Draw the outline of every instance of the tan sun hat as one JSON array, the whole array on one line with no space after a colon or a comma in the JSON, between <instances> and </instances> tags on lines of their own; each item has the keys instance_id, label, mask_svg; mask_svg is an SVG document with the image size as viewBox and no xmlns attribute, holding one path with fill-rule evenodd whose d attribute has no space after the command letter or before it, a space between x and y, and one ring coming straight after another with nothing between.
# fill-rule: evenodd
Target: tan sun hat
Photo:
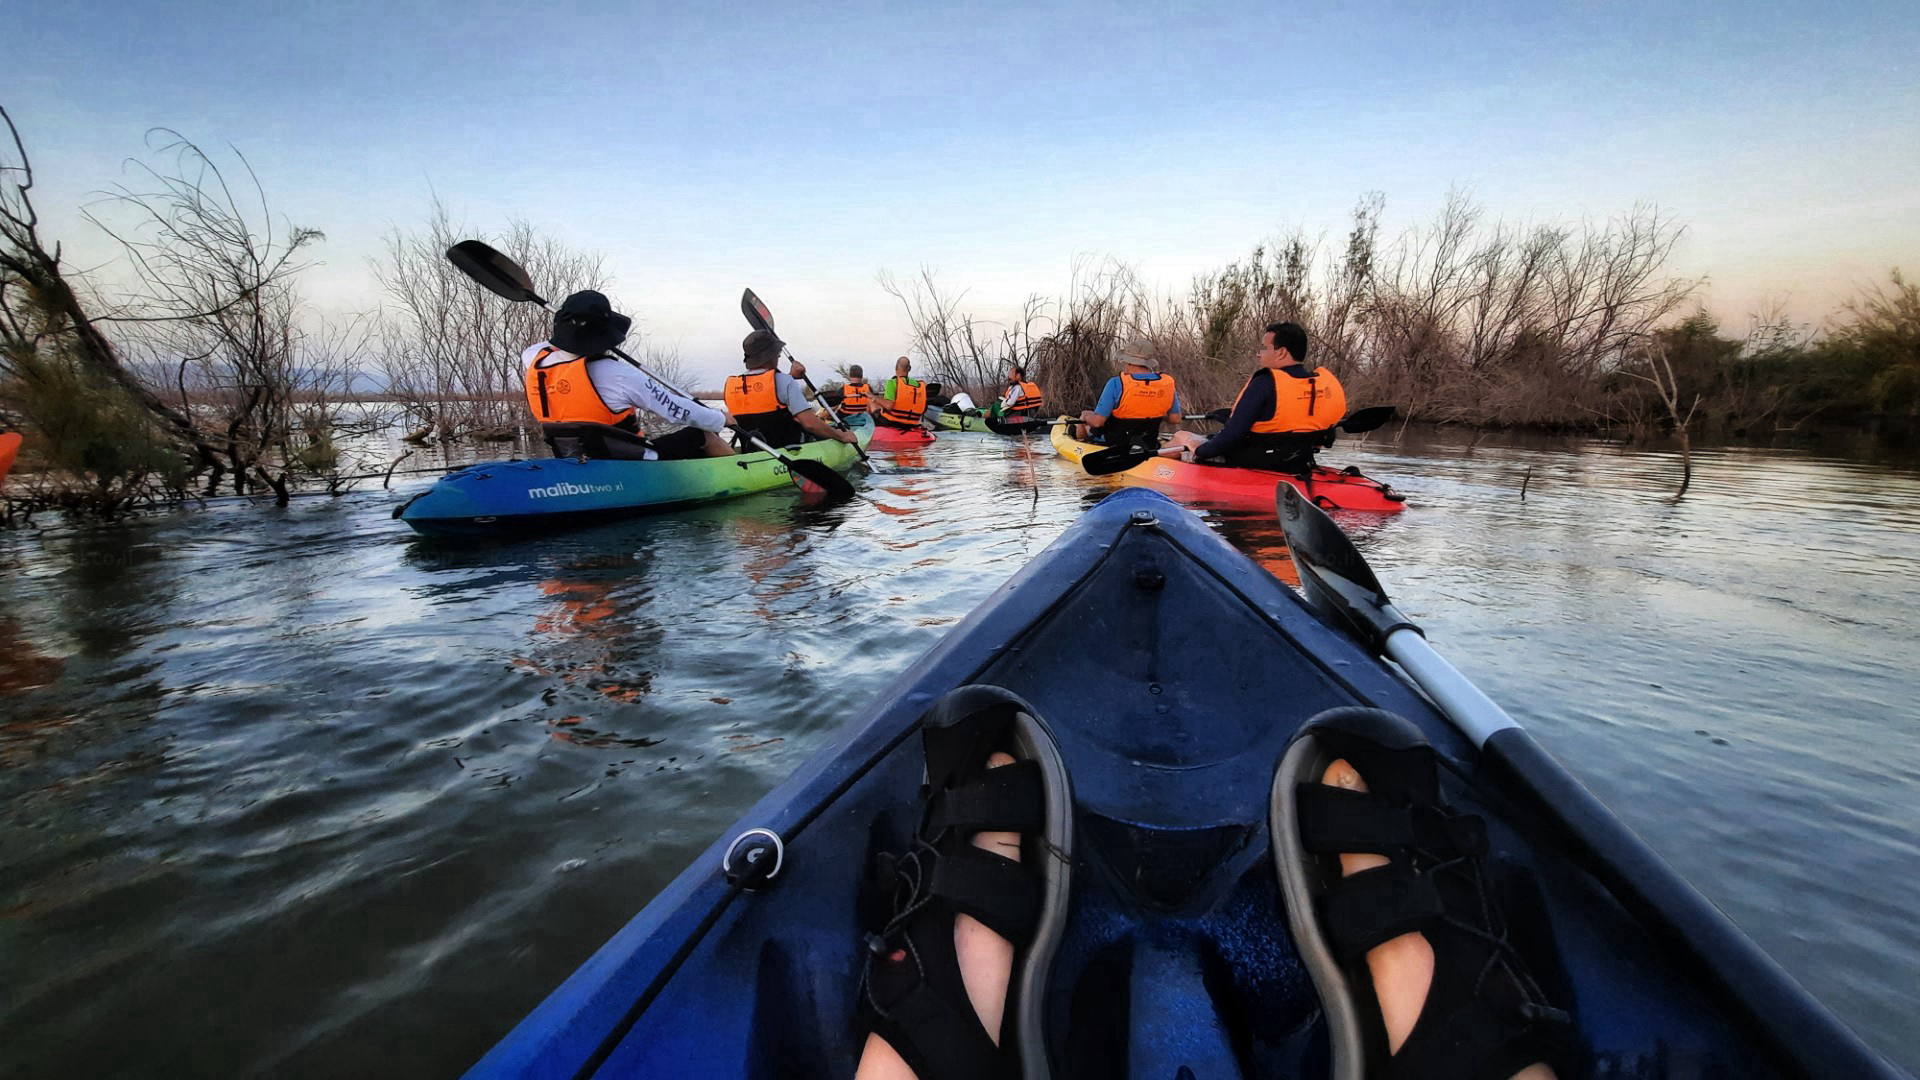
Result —
<instances>
[{"instance_id":1,"label":"tan sun hat","mask_svg":"<svg viewBox=\"0 0 1920 1080\"><path fill-rule=\"evenodd\" d=\"M1160 362L1157 348L1150 341L1138 338L1115 343L1112 352L1112 358L1116 364L1142 366L1154 371L1158 371Z\"/></svg>"}]
</instances>

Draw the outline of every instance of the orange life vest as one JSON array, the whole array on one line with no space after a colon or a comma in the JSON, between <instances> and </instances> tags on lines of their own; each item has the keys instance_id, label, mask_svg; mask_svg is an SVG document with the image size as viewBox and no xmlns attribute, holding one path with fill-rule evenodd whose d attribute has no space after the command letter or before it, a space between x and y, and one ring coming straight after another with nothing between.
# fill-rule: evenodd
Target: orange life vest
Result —
<instances>
[{"instance_id":1,"label":"orange life vest","mask_svg":"<svg viewBox=\"0 0 1920 1080\"><path fill-rule=\"evenodd\" d=\"M857 384L850 382L846 383L842 392L842 409L846 411L863 412L868 411L872 398L870 385L864 381Z\"/></svg>"},{"instance_id":2,"label":"orange life vest","mask_svg":"<svg viewBox=\"0 0 1920 1080\"><path fill-rule=\"evenodd\" d=\"M1171 412L1175 399L1175 381L1170 375L1138 376L1124 374L1119 377L1121 384L1120 398L1109 419L1122 420L1163 419Z\"/></svg>"},{"instance_id":3,"label":"orange life vest","mask_svg":"<svg viewBox=\"0 0 1920 1080\"><path fill-rule=\"evenodd\" d=\"M1021 399L1004 410L1009 414L1036 413L1041 410L1044 402L1041 390L1037 383L1029 380L1018 383L1021 393Z\"/></svg>"},{"instance_id":4,"label":"orange life vest","mask_svg":"<svg viewBox=\"0 0 1920 1080\"><path fill-rule=\"evenodd\" d=\"M1289 375L1278 369L1264 369L1272 376L1276 401L1273 416L1257 421L1251 428L1252 434L1278 434L1322 431L1331 428L1345 416L1346 401L1343 387L1327 368L1319 367L1310 376L1303 378Z\"/></svg>"},{"instance_id":5,"label":"orange life vest","mask_svg":"<svg viewBox=\"0 0 1920 1080\"><path fill-rule=\"evenodd\" d=\"M777 387L777 373L770 369L728 377L724 384L724 400L728 411L733 414L739 429L757 434L776 446L793 445L805 440L804 430L780 398Z\"/></svg>"},{"instance_id":6,"label":"orange life vest","mask_svg":"<svg viewBox=\"0 0 1920 1080\"><path fill-rule=\"evenodd\" d=\"M530 408L539 423L595 423L609 425L624 425L634 417L633 407L615 414L603 402L587 373L588 357L577 357L550 365L543 365L546 358L559 350L552 345L539 352L525 372L525 393Z\"/></svg>"},{"instance_id":7,"label":"orange life vest","mask_svg":"<svg viewBox=\"0 0 1920 1080\"><path fill-rule=\"evenodd\" d=\"M883 403L880 416L896 425L912 427L919 424L925 411L927 393L925 385L909 378L895 377L893 381L894 397L890 403Z\"/></svg>"}]
</instances>

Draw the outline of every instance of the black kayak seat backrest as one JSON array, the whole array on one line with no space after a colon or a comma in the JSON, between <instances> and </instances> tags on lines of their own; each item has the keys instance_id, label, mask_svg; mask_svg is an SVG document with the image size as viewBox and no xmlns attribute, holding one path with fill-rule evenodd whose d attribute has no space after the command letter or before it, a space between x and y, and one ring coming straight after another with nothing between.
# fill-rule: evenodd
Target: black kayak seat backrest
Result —
<instances>
[{"instance_id":1,"label":"black kayak seat backrest","mask_svg":"<svg viewBox=\"0 0 1920 1080\"><path fill-rule=\"evenodd\" d=\"M642 436L614 426L590 422L542 423L542 434L551 452L558 458L586 457L596 459L625 460L644 460L649 446Z\"/></svg>"}]
</instances>

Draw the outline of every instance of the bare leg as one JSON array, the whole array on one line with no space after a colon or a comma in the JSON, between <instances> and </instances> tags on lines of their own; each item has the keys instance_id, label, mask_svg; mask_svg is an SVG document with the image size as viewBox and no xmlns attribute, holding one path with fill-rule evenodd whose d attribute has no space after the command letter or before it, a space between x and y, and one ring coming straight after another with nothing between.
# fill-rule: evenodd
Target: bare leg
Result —
<instances>
[{"instance_id":1,"label":"bare leg","mask_svg":"<svg viewBox=\"0 0 1920 1080\"><path fill-rule=\"evenodd\" d=\"M1424 1006L1434 972L1434 952L1423 934L1415 932L1398 936L1371 949L1366 957L1387 1035L1390 1052L1398 1052L1410 1034ZM1322 783L1361 792L1368 790L1356 769L1343 759L1334 761L1323 774ZM1340 854L1343 876L1388 863L1387 856L1370 853ZM1534 1064L1520 1071L1513 1080L1556 1080L1556 1074L1546 1064Z\"/></svg>"},{"instance_id":2,"label":"bare leg","mask_svg":"<svg viewBox=\"0 0 1920 1080\"><path fill-rule=\"evenodd\" d=\"M704 449L706 456L714 457L723 456L731 456L736 453L730 443L720 435L710 432L705 432Z\"/></svg>"},{"instance_id":3,"label":"bare leg","mask_svg":"<svg viewBox=\"0 0 1920 1080\"><path fill-rule=\"evenodd\" d=\"M990 1038L998 1045L1015 950L1011 943L970 916L961 913L955 917L954 942L959 969L970 1000ZM874 1034L868 1035L856 1073L856 1080L915 1080L915 1074L887 1041ZM1019 833L1008 831L979 832L973 837L973 845L1017 861L1021 858ZM988 758L989 769L1014 764L1014 757L998 751Z\"/></svg>"}]
</instances>

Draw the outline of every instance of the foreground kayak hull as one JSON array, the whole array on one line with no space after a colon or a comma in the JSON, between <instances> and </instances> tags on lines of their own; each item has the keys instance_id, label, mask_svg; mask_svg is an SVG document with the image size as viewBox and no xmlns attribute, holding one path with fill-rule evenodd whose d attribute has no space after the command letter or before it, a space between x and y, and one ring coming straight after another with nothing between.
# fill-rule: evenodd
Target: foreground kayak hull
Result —
<instances>
[{"instance_id":1,"label":"foreground kayak hull","mask_svg":"<svg viewBox=\"0 0 1920 1080\"><path fill-rule=\"evenodd\" d=\"M870 446L873 450L892 450L923 447L935 441L935 435L923 429L904 430L876 423Z\"/></svg>"},{"instance_id":2,"label":"foreground kayak hull","mask_svg":"<svg viewBox=\"0 0 1920 1080\"><path fill-rule=\"evenodd\" d=\"M788 467L768 454L759 451L727 457L645 462L568 459L523 460L472 466L442 477L431 489L405 504L396 515L422 534L467 535L565 527L670 510L792 486ZM852 445L836 441L816 441L785 451L790 457L821 462L843 473L859 459ZM864 447L871 433L871 424L854 425Z\"/></svg>"},{"instance_id":3,"label":"foreground kayak hull","mask_svg":"<svg viewBox=\"0 0 1920 1080\"><path fill-rule=\"evenodd\" d=\"M1322 508L1389 514L1405 509L1404 497L1387 485L1357 473L1316 466L1308 479L1282 473L1185 462L1169 458L1153 458L1114 476L1122 482L1152 487L1180 497L1247 505L1265 510L1273 506L1280 483L1288 484ZM1077 464L1088 454L1108 447L1073 439L1064 423L1052 427L1051 440L1059 455Z\"/></svg>"},{"instance_id":4,"label":"foreground kayak hull","mask_svg":"<svg viewBox=\"0 0 1920 1080\"><path fill-rule=\"evenodd\" d=\"M1503 792L1500 762L1488 762L1412 686L1176 504L1151 491L1129 490L1106 499L971 614L794 775L749 812L476 1065L470 1076L682 1075L760 1077L849 1074L862 1042L855 1018L862 908L872 851L895 850L909 832L924 765L916 729L930 703L958 684L990 682L1032 701L1065 760L1075 814L1070 913L1047 983L1044 1034L1054 1076L1213 1077L1325 1076L1326 1023L1285 924L1267 832L1267 803L1274 764L1300 724L1325 708L1361 704L1392 709L1416 724L1449 763L1448 797L1487 819L1493 853L1537 881L1549 918L1516 917L1516 931L1550 943L1559 964L1538 976L1573 1015L1582 1074L1628 1077L1779 1076L1799 1072L1775 1032L1811 1033L1816 1054L1843 1075L1898 1076L1805 994L1760 1001L1713 956L1695 957L1675 937L1683 918L1719 916L1669 871L1643 870L1646 899L1631 909L1599 883L1626 864L1570 845L1553 806L1521 806ZM754 892L730 886L720 870L736 840L760 828L784 839L777 877Z\"/></svg>"}]
</instances>

